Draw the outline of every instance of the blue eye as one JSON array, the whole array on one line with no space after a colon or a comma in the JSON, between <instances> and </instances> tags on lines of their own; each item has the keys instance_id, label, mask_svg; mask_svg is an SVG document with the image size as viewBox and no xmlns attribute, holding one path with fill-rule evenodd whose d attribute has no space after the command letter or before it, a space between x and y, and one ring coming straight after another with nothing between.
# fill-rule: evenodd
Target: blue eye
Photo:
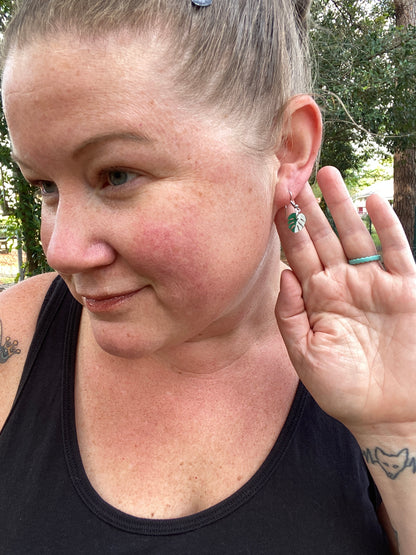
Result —
<instances>
[{"instance_id":1,"label":"blue eye","mask_svg":"<svg viewBox=\"0 0 416 555\"><path fill-rule=\"evenodd\" d=\"M58 191L56 183L49 181L41 181L37 183L39 187L42 195L48 195L56 193Z\"/></svg>"},{"instance_id":2,"label":"blue eye","mask_svg":"<svg viewBox=\"0 0 416 555\"><path fill-rule=\"evenodd\" d=\"M108 172L107 176L109 184L115 187L120 186L125 184L135 177L136 177L136 174L129 172L121 170L113 170Z\"/></svg>"}]
</instances>

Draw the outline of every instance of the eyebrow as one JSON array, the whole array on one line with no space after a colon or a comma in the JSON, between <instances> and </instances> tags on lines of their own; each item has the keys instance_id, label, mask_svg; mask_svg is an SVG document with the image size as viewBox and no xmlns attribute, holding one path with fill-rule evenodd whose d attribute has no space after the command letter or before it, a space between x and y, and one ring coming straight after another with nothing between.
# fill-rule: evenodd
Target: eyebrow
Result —
<instances>
[{"instance_id":1,"label":"eyebrow","mask_svg":"<svg viewBox=\"0 0 416 555\"><path fill-rule=\"evenodd\" d=\"M15 154L13 150L11 150L10 155L13 162L18 166L21 171L23 171L22 168L24 168L28 170L31 169L30 166L21 159Z\"/></svg>"},{"instance_id":2,"label":"eyebrow","mask_svg":"<svg viewBox=\"0 0 416 555\"><path fill-rule=\"evenodd\" d=\"M82 155L84 151L89 149L91 147L100 145L118 140L143 144L150 144L153 142L150 138L143 134L138 133L126 132L111 132L91 137L83 142L77 147L73 153L73 158L75 159Z\"/></svg>"},{"instance_id":3,"label":"eyebrow","mask_svg":"<svg viewBox=\"0 0 416 555\"><path fill-rule=\"evenodd\" d=\"M75 150L72 157L75 159L82 155L83 152L89 148L95 146L118 140L143 144L150 144L155 142L143 134L128 132L111 132L109 133L101 134L90 138L81 143ZM11 152L11 157L13 161L21 167L29 168L25 162L18 157L12 150Z\"/></svg>"},{"instance_id":4,"label":"eyebrow","mask_svg":"<svg viewBox=\"0 0 416 555\"><path fill-rule=\"evenodd\" d=\"M13 151L12 149L10 153L10 154L12 161L19 165L25 165L23 161L19 159Z\"/></svg>"}]
</instances>

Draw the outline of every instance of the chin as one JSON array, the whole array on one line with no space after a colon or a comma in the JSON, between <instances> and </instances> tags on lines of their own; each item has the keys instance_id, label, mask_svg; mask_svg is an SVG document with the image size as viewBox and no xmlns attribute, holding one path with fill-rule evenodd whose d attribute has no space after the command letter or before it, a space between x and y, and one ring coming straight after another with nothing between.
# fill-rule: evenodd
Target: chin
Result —
<instances>
[{"instance_id":1,"label":"chin","mask_svg":"<svg viewBox=\"0 0 416 555\"><path fill-rule=\"evenodd\" d=\"M167 346L170 341L160 332L156 332L152 333L148 331L141 333L137 330L133 333L126 330L114 328L114 323L111 330L108 326L93 326L93 332L94 338L98 346L106 353L111 356L128 359L137 359L151 355Z\"/></svg>"},{"instance_id":2,"label":"chin","mask_svg":"<svg viewBox=\"0 0 416 555\"><path fill-rule=\"evenodd\" d=\"M159 349L159 342L150 340L146 342L142 340L141 341L125 340L121 342L116 342L108 338L104 338L96 337L97 345L106 353L117 358L134 359L138 359L152 354Z\"/></svg>"},{"instance_id":3,"label":"chin","mask_svg":"<svg viewBox=\"0 0 416 555\"><path fill-rule=\"evenodd\" d=\"M144 348L140 349L135 346L130 347L130 348L112 344L109 342L97 342L100 348L107 354L113 357L128 359L138 359L144 357L151 352Z\"/></svg>"}]
</instances>

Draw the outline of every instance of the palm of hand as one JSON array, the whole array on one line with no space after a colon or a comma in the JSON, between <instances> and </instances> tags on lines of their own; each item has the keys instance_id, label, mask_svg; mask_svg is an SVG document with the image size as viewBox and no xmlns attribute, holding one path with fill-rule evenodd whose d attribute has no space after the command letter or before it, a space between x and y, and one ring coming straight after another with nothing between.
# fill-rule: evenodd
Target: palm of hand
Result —
<instances>
[{"instance_id":1,"label":"palm of hand","mask_svg":"<svg viewBox=\"0 0 416 555\"><path fill-rule=\"evenodd\" d=\"M409 373L408 368L416 368L416 351L409 348L414 342L414 331L416 327L416 298L407 292L416 290L416 279L400 280L400 285L388 275L375 279L371 274L364 278L360 270L346 267L341 281L335 276L314 276L304 295L310 326L298 356L298 365L303 368L311 389L327 411L345 422L351 419L369 423L379 422L381 418L388 418L389 422L416 421L416 404L405 399L416 390L416 373ZM379 274L384 271L376 268L374 273ZM325 297L325 303L315 301Z\"/></svg>"},{"instance_id":2,"label":"palm of hand","mask_svg":"<svg viewBox=\"0 0 416 555\"><path fill-rule=\"evenodd\" d=\"M283 227L283 219L277 222L280 235L293 272L285 271L282 276L281 289L277 307L277 319L291 359L302 381L324 410L350 427L368 427L380 423L402 424L416 422L416 404L414 398L416 390L416 352L414 335L416 327L416 272L412 257L406 244L397 240L402 233L395 222L394 241L385 240L384 258L387 263L385 271L377 261L355 267L347 264L346 253L351 258L370 251L369 237L355 212L337 214L334 210L340 237L340 242L317 211L321 209L309 202L313 211L308 218L311 222L308 231L303 238L291 236ZM386 205L374 219L391 227L392 210ZM344 191L339 182L331 183L332 187L329 196L336 199ZM304 193L304 201L307 205L311 193ZM362 250L349 252L356 243ZM348 235L343 239L343 227L348 228ZM328 186L329 178L323 184L323 190ZM395 245L394 253L389 245Z\"/></svg>"}]
</instances>

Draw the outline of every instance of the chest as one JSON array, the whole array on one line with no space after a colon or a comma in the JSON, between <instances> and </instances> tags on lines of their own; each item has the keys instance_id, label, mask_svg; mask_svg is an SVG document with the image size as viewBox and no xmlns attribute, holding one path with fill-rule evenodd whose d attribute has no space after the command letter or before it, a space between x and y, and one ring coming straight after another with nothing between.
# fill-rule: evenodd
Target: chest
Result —
<instances>
[{"instance_id":1,"label":"chest","mask_svg":"<svg viewBox=\"0 0 416 555\"><path fill-rule=\"evenodd\" d=\"M79 447L84 468L91 484L100 496L111 505L131 515L149 518L176 518L196 513L208 508L227 498L239 489L255 474L270 452L285 422L296 387L296 382L279 400L275 394L263 398L253 393L250 398L242 399L240 391L219 395L215 388L191 387L191 391L165 390L148 386L112 389L112 395L93 395L93 388L79 385L75 390L76 425Z\"/></svg>"},{"instance_id":2,"label":"chest","mask_svg":"<svg viewBox=\"0 0 416 555\"><path fill-rule=\"evenodd\" d=\"M215 508L186 519L157 521L135 519L116 511L100 501L89 489L79 463L71 430L62 447L61 406L50 381L40 391L36 380L25 388L24 397L0 437L0 529L0 551L6 553L23 553L32 545L39 551L59 553L133 553L142 552L162 554L182 553L229 554L231 545L235 553L276 553L276 544L282 553L382 554L389 553L370 498L368 476L358 448L349 434L336 422L322 414L309 399L305 407L304 397L298 393L277 443L260 470L237 494ZM64 417L64 428L71 427L72 413ZM115 506L123 493L113 491ZM139 482L135 487L145 495L143 487ZM135 495L131 505L139 509ZM38 397L43 403L33 403ZM34 415L33 406L40 409Z\"/></svg>"}]
</instances>

